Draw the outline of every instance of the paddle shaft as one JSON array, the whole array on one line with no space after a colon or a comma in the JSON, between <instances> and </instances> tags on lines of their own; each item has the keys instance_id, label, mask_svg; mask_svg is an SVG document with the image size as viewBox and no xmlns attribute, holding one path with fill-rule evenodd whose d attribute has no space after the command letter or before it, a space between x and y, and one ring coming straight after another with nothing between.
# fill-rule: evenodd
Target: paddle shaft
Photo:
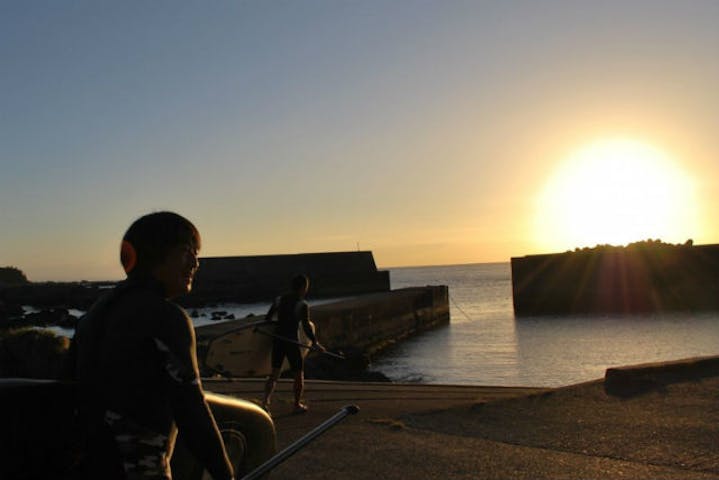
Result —
<instances>
[{"instance_id":1,"label":"paddle shaft","mask_svg":"<svg viewBox=\"0 0 719 480\"><path fill-rule=\"evenodd\" d=\"M351 414L355 414L359 411L359 407L355 405L347 405L334 415L294 442L259 466L240 480L254 480L259 478L277 466L326 431L338 423L347 416Z\"/></svg>"},{"instance_id":2,"label":"paddle shaft","mask_svg":"<svg viewBox=\"0 0 719 480\"><path fill-rule=\"evenodd\" d=\"M303 348L313 349L313 347L292 339L259 329L257 326L254 331L283 341L297 345ZM344 356L337 353L326 351L327 350L318 352L336 358L344 360L346 359Z\"/></svg>"}]
</instances>

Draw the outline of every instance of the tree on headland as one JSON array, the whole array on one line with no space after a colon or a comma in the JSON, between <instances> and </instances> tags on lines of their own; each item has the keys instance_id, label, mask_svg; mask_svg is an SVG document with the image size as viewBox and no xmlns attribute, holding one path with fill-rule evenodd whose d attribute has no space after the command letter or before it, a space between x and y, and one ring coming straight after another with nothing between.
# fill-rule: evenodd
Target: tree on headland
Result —
<instances>
[{"instance_id":1,"label":"tree on headland","mask_svg":"<svg viewBox=\"0 0 719 480\"><path fill-rule=\"evenodd\" d=\"M12 266L6 267L0 267L0 287L5 286L21 285L28 284L29 282L25 274L21 270L17 268Z\"/></svg>"},{"instance_id":2,"label":"tree on headland","mask_svg":"<svg viewBox=\"0 0 719 480\"><path fill-rule=\"evenodd\" d=\"M649 239L630 243L624 246L618 246L607 244L603 244L592 247L575 248L573 252L594 252L612 250L619 250L652 249L656 250L663 249L667 249L689 247L693 247L693 240L689 239L682 244L673 244L664 242L659 239Z\"/></svg>"}]
</instances>

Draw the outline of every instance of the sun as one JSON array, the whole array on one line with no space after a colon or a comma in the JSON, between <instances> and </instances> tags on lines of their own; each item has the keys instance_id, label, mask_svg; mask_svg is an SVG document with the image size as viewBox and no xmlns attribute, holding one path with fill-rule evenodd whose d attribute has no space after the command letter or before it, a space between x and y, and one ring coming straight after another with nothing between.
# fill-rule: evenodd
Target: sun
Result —
<instances>
[{"instance_id":1,"label":"sun","mask_svg":"<svg viewBox=\"0 0 719 480\"><path fill-rule=\"evenodd\" d=\"M537 199L535 220L536 239L541 248L562 250L594 246L600 244L625 245L634 241L650 239L659 239L666 242L683 242L696 234L698 216L692 179L665 153L649 145L634 140L612 139L594 142L578 150L567 158L550 177Z\"/></svg>"}]
</instances>

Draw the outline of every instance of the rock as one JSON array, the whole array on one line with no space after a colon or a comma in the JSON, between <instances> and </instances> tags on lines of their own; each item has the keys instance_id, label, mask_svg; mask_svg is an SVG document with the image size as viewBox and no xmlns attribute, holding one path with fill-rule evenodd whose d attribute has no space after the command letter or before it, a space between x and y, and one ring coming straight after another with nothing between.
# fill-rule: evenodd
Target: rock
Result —
<instances>
[{"instance_id":1,"label":"rock","mask_svg":"<svg viewBox=\"0 0 719 480\"><path fill-rule=\"evenodd\" d=\"M79 317L73 315L68 313L58 321L57 326L70 329L74 329L76 328Z\"/></svg>"},{"instance_id":2,"label":"rock","mask_svg":"<svg viewBox=\"0 0 719 480\"><path fill-rule=\"evenodd\" d=\"M0 298L9 303L14 303L20 305L30 305L40 308L54 308L60 306L82 310L87 310L104 291L99 285L78 283L56 283L48 282L46 283L33 283L0 289Z\"/></svg>"},{"instance_id":3,"label":"rock","mask_svg":"<svg viewBox=\"0 0 719 480\"><path fill-rule=\"evenodd\" d=\"M0 300L0 319L3 315L7 317L13 317L22 316L23 312L22 306L18 304L10 303Z\"/></svg>"},{"instance_id":4,"label":"rock","mask_svg":"<svg viewBox=\"0 0 719 480\"><path fill-rule=\"evenodd\" d=\"M54 312L50 310L40 310L42 311L26 314L24 317L24 324L28 326L44 326L55 325L58 318Z\"/></svg>"},{"instance_id":5,"label":"rock","mask_svg":"<svg viewBox=\"0 0 719 480\"><path fill-rule=\"evenodd\" d=\"M25 315L22 324L25 326L59 326L65 328L75 328L78 318L70 314L67 309L61 308L56 308L54 309L47 309Z\"/></svg>"},{"instance_id":6,"label":"rock","mask_svg":"<svg viewBox=\"0 0 719 480\"><path fill-rule=\"evenodd\" d=\"M306 360L306 377L311 379L328 380L361 381L390 381L388 377L381 373L368 371L369 359L360 349L349 347L337 351L345 356L345 360L338 359L330 356L317 353L313 353Z\"/></svg>"}]
</instances>

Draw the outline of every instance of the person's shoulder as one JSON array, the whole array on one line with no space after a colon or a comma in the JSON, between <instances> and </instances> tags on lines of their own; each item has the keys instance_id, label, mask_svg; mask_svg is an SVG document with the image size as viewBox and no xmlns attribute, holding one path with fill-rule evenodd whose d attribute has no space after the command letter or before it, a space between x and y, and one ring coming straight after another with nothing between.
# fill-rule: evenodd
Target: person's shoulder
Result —
<instances>
[{"instance_id":1,"label":"person's shoulder","mask_svg":"<svg viewBox=\"0 0 719 480\"><path fill-rule=\"evenodd\" d=\"M102 293L88 309L79 319L76 326L76 333L80 333L90 328L99 321L98 319L106 313L108 308L112 303L116 296L114 290L109 290L109 291Z\"/></svg>"},{"instance_id":2,"label":"person's shoulder","mask_svg":"<svg viewBox=\"0 0 719 480\"><path fill-rule=\"evenodd\" d=\"M163 299L161 304L157 305L157 309L154 316L155 323L154 336L169 344L177 341L184 342L190 338L194 338L194 327L191 319L185 310L179 305L169 300Z\"/></svg>"},{"instance_id":3,"label":"person's shoulder","mask_svg":"<svg viewBox=\"0 0 719 480\"><path fill-rule=\"evenodd\" d=\"M176 303L170 300L166 299L162 299L161 303L158 307L163 318L167 319L167 321L176 322L187 323L191 323L191 320L185 309Z\"/></svg>"},{"instance_id":4,"label":"person's shoulder","mask_svg":"<svg viewBox=\"0 0 719 480\"><path fill-rule=\"evenodd\" d=\"M287 292L278 297L277 298L277 304L280 305L284 305L293 304L297 301L297 296L291 292Z\"/></svg>"},{"instance_id":5,"label":"person's shoulder","mask_svg":"<svg viewBox=\"0 0 719 480\"><path fill-rule=\"evenodd\" d=\"M304 299L301 298L296 300L295 307L295 312L296 314L307 315L307 312L309 312L309 303Z\"/></svg>"},{"instance_id":6,"label":"person's shoulder","mask_svg":"<svg viewBox=\"0 0 719 480\"><path fill-rule=\"evenodd\" d=\"M84 317L89 317L101 310L105 308L114 300L117 295L114 288L105 292L101 293L87 311Z\"/></svg>"}]
</instances>

